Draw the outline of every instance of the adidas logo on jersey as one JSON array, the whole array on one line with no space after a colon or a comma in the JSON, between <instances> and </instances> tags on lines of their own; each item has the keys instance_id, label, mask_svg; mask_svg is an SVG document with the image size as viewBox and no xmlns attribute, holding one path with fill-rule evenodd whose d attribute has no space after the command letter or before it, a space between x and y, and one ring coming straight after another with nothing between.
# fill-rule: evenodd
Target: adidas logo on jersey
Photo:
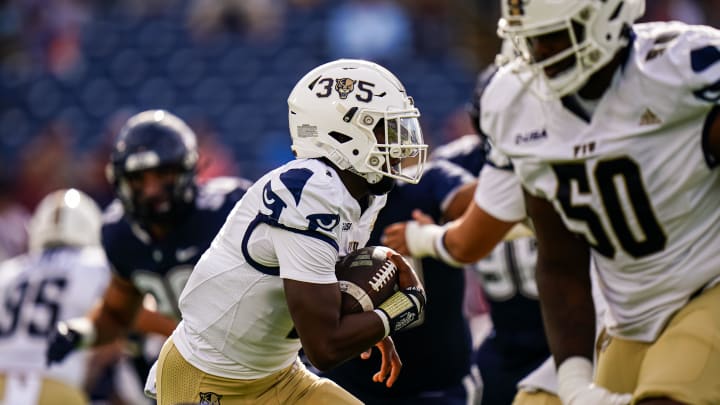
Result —
<instances>
[{"instance_id":1,"label":"adidas logo on jersey","mask_svg":"<svg viewBox=\"0 0 720 405\"><path fill-rule=\"evenodd\" d=\"M662 120L654 113L648 108L647 107L645 111L642 115L639 124L642 125L640 126L661 124Z\"/></svg>"}]
</instances>

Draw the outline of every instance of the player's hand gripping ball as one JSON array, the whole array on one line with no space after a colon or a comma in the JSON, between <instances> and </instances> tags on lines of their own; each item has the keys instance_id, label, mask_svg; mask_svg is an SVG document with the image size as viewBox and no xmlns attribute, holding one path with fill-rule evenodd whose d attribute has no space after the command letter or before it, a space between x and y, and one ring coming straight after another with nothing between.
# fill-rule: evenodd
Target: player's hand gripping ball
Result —
<instances>
[{"instance_id":1,"label":"player's hand gripping ball","mask_svg":"<svg viewBox=\"0 0 720 405\"><path fill-rule=\"evenodd\" d=\"M342 313L347 314L373 310L392 295L397 290L398 270L394 263L388 259L388 252L392 252L392 249L382 246L369 246L357 250L343 257L336 265L335 269L342 295Z\"/></svg>"}]
</instances>

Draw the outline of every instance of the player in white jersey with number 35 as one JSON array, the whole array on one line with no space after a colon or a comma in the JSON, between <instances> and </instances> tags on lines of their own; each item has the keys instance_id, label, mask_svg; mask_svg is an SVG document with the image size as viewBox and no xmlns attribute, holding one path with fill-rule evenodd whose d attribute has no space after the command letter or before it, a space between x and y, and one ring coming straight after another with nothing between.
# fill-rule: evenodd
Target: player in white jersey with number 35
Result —
<instances>
[{"instance_id":1,"label":"player in white jersey with number 35","mask_svg":"<svg viewBox=\"0 0 720 405\"><path fill-rule=\"evenodd\" d=\"M401 366L389 334L400 330L421 313L426 297L416 274L397 253L391 258L399 267L399 291L377 310L352 314L340 313L340 291L335 274L335 264L339 257L365 245L376 218L396 178L415 183L420 179L426 150L418 120L419 112L394 74L377 64L358 60L338 60L317 67L301 78L289 96L289 120L293 151L298 158L266 174L251 187L229 215L222 229L195 267L181 295L179 305L183 319L161 351L157 369L158 400L160 405L183 403L302 403L313 404L360 403L356 398L332 382L310 373L297 358L301 347L313 365L325 371L379 343L384 359L380 373L368 378L392 384ZM412 157L419 159L419 166L403 167L403 160Z\"/></svg>"},{"instance_id":2,"label":"player in white jersey with number 35","mask_svg":"<svg viewBox=\"0 0 720 405\"><path fill-rule=\"evenodd\" d=\"M535 227L539 248L536 275L549 343L558 366L559 394L565 404L720 404L720 260L716 251L720 243L720 117L720 31L676 22L633 24L644 12L644 0L502 1L501 35L513 41L523 59L500 69L483 96L482 129L491 139L495 149L510 158L526 192L526 207ZM591 364L595 325L588 270L591 260L596 267L601 290L607 302L606 331L600 336L597 370L594 377Z\"/></svg>"},{"instance_id":3,"label":"player in white jersey with number 35","mask_svg":"<svg viewBox=\"0 0 720 405\"><path fill-rule=\"evenodd\" d=\"M51 367L46 366L45 354L48 336L58 321L79 316L87 312L101 297L110 279L109 265L100 244L101 213L99 208L89 196L73 188L51 193L40 202L29 224L29 252L4 262L0 267L0 395L0 404L46 405L59 404L78 405L88 403L82 389L87 367L88 351L77 352Z\"/></svg>"}]
</instances>

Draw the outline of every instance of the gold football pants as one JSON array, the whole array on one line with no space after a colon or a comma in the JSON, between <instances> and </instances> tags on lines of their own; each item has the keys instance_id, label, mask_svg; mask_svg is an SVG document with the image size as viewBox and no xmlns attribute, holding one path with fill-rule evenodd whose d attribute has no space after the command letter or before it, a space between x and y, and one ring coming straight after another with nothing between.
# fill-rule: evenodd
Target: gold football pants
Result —
<instances>
[{"instance_id":1,"label":"gold football pants","mask_svg":"<svg viewBox=\"0 0 720 405\"><path fill-rule=\"evenodd\" d=\"M253 380L242 380L226 378L207 374L188 363L177 350L170 338L163 347L158 361L157 374L157 400L159 405L171 405L195 403L231 405L254 404L362 404L359 400L330 380L321 378L307 370L299 360L288 367L266 377Z\"/></svg>"},{"instance_id":2,"label":"gold football pants","mask_svg":"<svg viewBox=\"0 0 720 405\"><path fill-rule=\"evenodd\" d=\"M634 403L642 399L657 397L666 397L689 404L720 404L720 286L715 286L696 297L674 315L657 340L651 343L636 342L608 336L604 331L598 340L598 362L595 380L598 384L614 392L632 392Z\"/></svg>"}]
</instances>

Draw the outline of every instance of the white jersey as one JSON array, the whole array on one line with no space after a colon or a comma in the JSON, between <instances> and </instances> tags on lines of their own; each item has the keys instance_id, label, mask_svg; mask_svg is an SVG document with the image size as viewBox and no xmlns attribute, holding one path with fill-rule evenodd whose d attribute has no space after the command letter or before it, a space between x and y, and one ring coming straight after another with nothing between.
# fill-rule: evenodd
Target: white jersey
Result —
<instances>
[{"instance_id":1,"label":"white jersey","mask_svg":"<svg viewBox=\"0 0 720 405\"><path fill-rule=\"evenodd\" d=\"M180 307L183 320L173 334L173 340L178 350L189 363L207 373L228 378L245 379L261 378L290 365L297 357L301 345L294 328L284 294L282 278L312 283L336 283L334 267L338 257L366 244L377 215L385 203L386 196L372 197L368 208L362 211L358 202L350 194L333 168L316 159L301 159L292 161L268 173L254 184L232 211L223 227L193 271L180 298Z\"/></svg>"},{"instance_id":2,"label":"white jersey","mask_svg":"<svg viewBox=\"0 0 720 405\"><path fill-rule=\"evenodd\" d=\"M63 361L48 368L45 357L48 336L58 321L84 316L101 297L109 283L110 271L104 252L98 247L81 248L58 248L19 256L0 264L0 342L0 373L36 373L81 388L86 373L87 351L75 351Z\"/></svg>"},{"instance_id":3,"label":"white jersey","mask_svg":"<svg viewBox=\"0 0 720 405\"><path fill-rule=\"evenodd\" d=\"M584 117L566 101L540 101L529 88L537 83L522 81L513 73L514 63L502 68L485 91L483 98L482 129L491 137L494 147L510 159L525 188L534 195L550 200L569 229L585 237L592 246L592 258L597 267L601 289L608 304L609 332L614 335L641 341L653 341L672 315L695 293L716 283L720 277L720 257L716 254L720 241L720 170L713 170L717 164L703 147L706 119L717 112L720 77L720 32L711 28L674 23L649 23L634 25L635 36L630 55L595 108L592 118Z\"/></svg>"}]
</instances>

